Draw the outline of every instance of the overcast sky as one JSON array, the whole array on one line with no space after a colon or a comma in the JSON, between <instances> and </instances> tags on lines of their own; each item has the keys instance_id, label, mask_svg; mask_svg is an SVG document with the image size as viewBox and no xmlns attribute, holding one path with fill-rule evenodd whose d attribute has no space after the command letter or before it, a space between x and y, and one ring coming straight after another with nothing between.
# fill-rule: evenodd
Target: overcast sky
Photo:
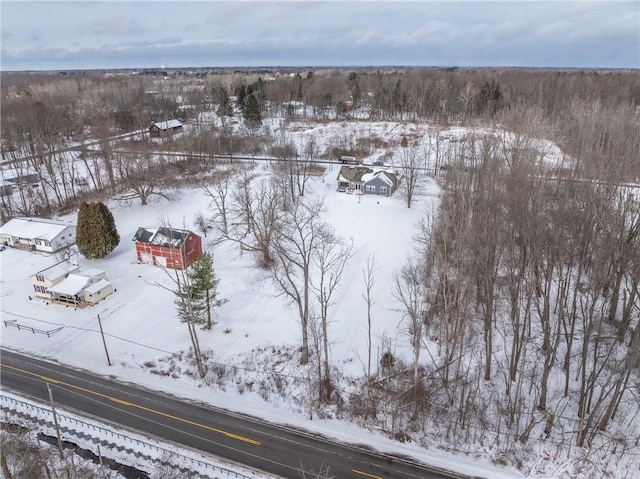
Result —
<instances>
[{"instance_id":1,"label":"overcast sky","mask_svg":"<svg viewBox=\"0 0 640 479\"><path fill-rule=\"evenodd\" d=\"M640 2L604 1L411 1L374 2L370 1L279 1L108 1L13 1L1 0L1 69L5 71L74 69L221 66L374 66L397 65L428 66L502 66L640 68Z\"/></svg>"}]
</instances>

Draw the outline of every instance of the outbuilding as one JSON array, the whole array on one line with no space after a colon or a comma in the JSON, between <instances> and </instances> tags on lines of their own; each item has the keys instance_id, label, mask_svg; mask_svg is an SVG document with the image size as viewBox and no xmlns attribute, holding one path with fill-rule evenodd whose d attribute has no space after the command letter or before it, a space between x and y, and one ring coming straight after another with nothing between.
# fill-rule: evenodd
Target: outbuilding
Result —
<instances>
[{"instance_id":1,"label":"outbuilding","mask_svg":"<svg viewBox=\"0 0 640 479\"><path fill-rule=\"evenodd\" d=\"M175 133L183 129L183 123L179 120L173 119L168 121L158 122L154 122L149 128L150 135L153 137L160 137L171 134Z\"/></svg>"},{"instance_id":2,"label":"outbuilding","mask_svg":"<svg viewBox=\"0 0 640 479\"><path fill-rule=\"evenodd\" d=\"M156 265L166 268L185 269L203 253L202 244L200 236L188 230L182 230L165 227L154 229L140 227L132 239L135 243L137 257L139 262Z\"/></svg>"}]
</instances>

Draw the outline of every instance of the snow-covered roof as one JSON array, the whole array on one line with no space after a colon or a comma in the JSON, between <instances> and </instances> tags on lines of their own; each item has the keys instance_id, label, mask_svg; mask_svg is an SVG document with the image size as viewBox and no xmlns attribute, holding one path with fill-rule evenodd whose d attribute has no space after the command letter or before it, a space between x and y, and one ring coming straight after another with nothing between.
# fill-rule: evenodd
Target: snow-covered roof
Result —
<instances>
[{"instance_id":1,"label":"snow-covered roof","mask_svg":"<svg viewBox=\"0 0 640 479\"><path fill-rule=\"evenodd\" d=\"M161 130L166 130L174 128L178 128L183 126L183 124L180 120L172 119L174 120L170 120L161 122L154 122L152 126L154 126Z\"/></svg>"},{"instance_id":2,"label":"snow-covered roof","mask_svg":"<svg viewBox=\"0 0 640 479\"><path fill-rule=\"evenodd\" d=\"M386 171L378 170L380 171L375 171L371 173L367 173L362 176L362 180L365 184L374 179L379 178L389 186L394 188L395 182L390 175L394 174Z\"/></svg>"},{"instance_id":3,"label":"snow-covered roof","mask_svg":"<svg viewBox=\"0 0 640 479\"><path fill-rule=\"evenodd\" d=\"M46 290L49 292L68 296L77 295L87 286L91 279L81 274L70 273L64 280Z\"/></svg>"},{"instance_id":4,"label":"snow-covered roof","mask_svg":"<svg viewBox=\"0 0 640 479\"><path fill-rule=\"evenodd\" d=\"M32 239L43 239L49 241L54 239L68 227L74 225L62 221L39 218L14 218L0 227L0 234L10 236Z\"/></svg>"},{"instance_id":5,"label":"snow-covered roof","mask_svg":"<svg viewBox=\"0 0 640 479\"><path fill-rule=\"evenodd\" d=\"M65 260L38 272L36 274L40 275L49 280L52 281L73 272L76 272L80 267Z\"/></svg>"},{"instance_id":6,"label":"snow-covered roof","mask_svg":"<svg viewBox=\"0 0 640 479\"><path fill-rule=\"evenodd\" d=\"M357 182L362 181L363 176L373 171L371 168L358 165L356 166L343 165L340 170L338 177L338 180L344 181Z\"/></svg>"},{"instance_id":7,"label":"snow-covered roof","mask_svg":"<svg viewBox=\"0 0 640 479\"><path fill-rule=\"evenodd\" d=\"M111 285L112 284L108 281L104 279L100 279L100 280L92 284L91 284L84 288L84 290L91 294L97 293L106 287Z\"/></svg>"},{"instance_id":8,"label":"snow-covered roof","mask_svg":"<svg viewBox=\"0 0 640 479\"><path fill-rule=\"evenodd\" d=\"M92 278L99 277L105 274L105 271L103 270L98 269L94 268L89 268L87 269L83 269L81 272L77 273Z\"/></svg>"},{"instance_id":9,"label":"snow-covered roof","mask_svg":"<svg viewBox=\"0 0 640 479\"><path fill-rule=\"evenodd\" d=\"M394 170L386 167L371 167L356 165L358 166L354 166L345 165L341 167L337 180L339 181L358 182L365 183L375 178L380 178L390 186L394 187L396 182Z\"/></svg>"},{"instance_id":10,"label":"snow-covered roof","mask_svg":"<svg viewBox=\"0 0 640 479\"><path fill-rule=\"evenodd\" d=\"M140 227L132 239L134 241L148 243L153 245L174 248L180 248L191 231L185 230L181 230L163 227L156 229L144 228Z\"/></svg>"}]
</instances>

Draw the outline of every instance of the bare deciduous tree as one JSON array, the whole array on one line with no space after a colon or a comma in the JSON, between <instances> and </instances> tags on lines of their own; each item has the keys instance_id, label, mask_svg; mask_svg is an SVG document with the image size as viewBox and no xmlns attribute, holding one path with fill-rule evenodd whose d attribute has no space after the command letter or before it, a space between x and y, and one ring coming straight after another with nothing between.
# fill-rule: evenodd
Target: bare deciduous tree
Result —
<instances>
[{"instance_id":1,"label":"bare deciduous tree","mask_svg":"<svg viewBox=\"0 0 640 479\"><path fill-rule=\"evenodd\" d=\"M312 203L308 205L299 200L290 210L286 212L274 242L275 261L271 269L271 276L281 295L285 296L297 307L302 336L300 364L308 364L309 356L308 329L311 303L311 273L312 259L314 254L322 243L325 233L326 227L321 218L324 208L321 202Z\"/></svg>"},{"instance_id":2,"label":"bare deciduous tree","mask_svg":"<svg viewBox=\"0 0 640 479\"><path fill-rule=\"evenodd\" d=\"M398 164L402 177L402 188L407 206L407 208L411 208L412 201L419 188L421 182L425 175L425 153L419 145L408 145L400 147L400 153L398 159Z\"/></svg>"},{"instance_id":3,"label":"bare deciduous tree","mask_svg":"<svg viewBox=\"0 0 640 479\"><path fill-rule=\"evenodd\" d=\"M377 267L375 255L370 255L367 259L367 264L362 270L363 279L364 281L365 291L362 296L366 303L367 313L367 358L366 373L367 395L367 404L365 414L365 418L370 415L375 418L376 414L375 408L373 401L371 387L372 378L371 374L372 358L372 308L375 302L373 297L374 277Z\"/></svg>"},{"instance_id":4,"label":"bare deciduous tree","mask_svg":"<svg viewBox=\"0 0 640 479\"><path fill-rule=\"evenodd\" d=\"M119 196L120 200L140 199L141 205L147 205L150 197L155 196L159 196L169 200L170 196L167 190L168 185L167 176L167 164L165 160L161 158L154 158L151 153L146 153L139 157L123 159L120 160L123 175L122 180L126 191Z\"/></svg>"},{"instance_id":5,"label":"bare deciduous tree","mask_svg":"<svg viewBox=\"0 0 640 479\"><path fill-rule=\"evenodd\" d=\"M349 243L338 237L327 228L322 233L322 238L312 257L312 261L318 273L311 278L311 287L318 302L320 313L322 336L322 350L324 371L321 383L321 397L325 402L329 402L333 387L330 374L329 359L329 337L328 333L329 313L329 308L332 304L332 297L344 274L347 263L353 254L353 243Z\"/></svg>"},{"instance_id":6,"label":"bare deciduous tree","mask_svg":"<svg viewBox=\"0 0 640 479\"><path fill-rule=\"evenodd\" d=\"M410 336L413 353L413 401L412 418L416 419L418 410L418 394L420 390L419 359L422 346L425 316L425 309L424 266L414 259L409 258L401 270L394 274L394 287L393 296L402 304L404 317L408 320L407 327Z\"/></svg>"}]
</instances>

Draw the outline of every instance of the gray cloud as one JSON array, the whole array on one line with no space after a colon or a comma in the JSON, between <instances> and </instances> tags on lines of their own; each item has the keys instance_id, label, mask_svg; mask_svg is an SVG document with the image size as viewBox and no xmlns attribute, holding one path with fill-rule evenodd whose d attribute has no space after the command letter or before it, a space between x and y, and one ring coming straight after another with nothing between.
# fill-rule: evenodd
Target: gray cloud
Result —
<instances>
[{"instance_id":1,"label":"gray cloud","mask_svg":"<svg viewBox=\"0 0 640 479\"><path fill-rule=\"evenodd\" d=\"M2 21L3 40L1 65L3 70L137 67L170 66L311 65L391 65L530 66L639 68L640 42L638 29L640 6L634 2L260 2L210 2L83 2L83 8L76 8L77 2L44 3L30 14L18 3L4 2ZM10 24L13 34L5 35Z\"/></svg>"},{"instance_id":2,"label":"gray cloud","mask_svg":"<svg viewBox=\"0 0 640 479\"><path fill-rule=\"evenodd\" d=\"M129 17L117 16L109 16L111 17L100 18L96 18L88 24L81 25L77 31L82 34L93 33L101 35L116 35L123 34L127 35L140 34L145 32L145 28L142 23L141 19Z\"/></svg>"}]
</instances>

